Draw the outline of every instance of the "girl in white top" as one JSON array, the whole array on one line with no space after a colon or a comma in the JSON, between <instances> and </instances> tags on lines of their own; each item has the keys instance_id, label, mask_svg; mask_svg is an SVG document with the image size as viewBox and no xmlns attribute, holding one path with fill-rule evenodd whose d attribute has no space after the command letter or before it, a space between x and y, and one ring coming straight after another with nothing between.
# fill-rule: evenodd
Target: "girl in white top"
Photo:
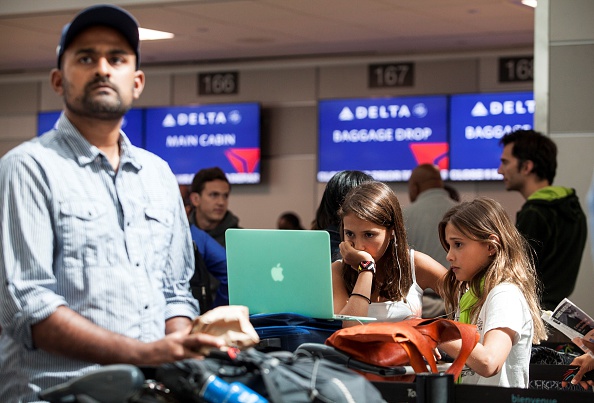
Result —
<instances>
[{"instance_id":1,"label":"girl in white top","mask_svg":"<svg viewBox=\"0 0 594 403\"><path fill-rule=\"evenodd\" d=\"M439 279L447 273L446 269L432 258L420 252L409 250L400 206L397 198L392 189L382 182L373 181L362 184L350 190L339 209L341 239L340 248L342 259L333 263L332 268L334 309L337 314L360 316L371 316L383 321L397 321L421 316L422 304L421 299L424 288L436 288ZM359 323L345 321L342 326L351 326Z\"/></svg>"},{"instance_id":2,"label":"girl in white top","mask_svg":"<svg viewBox=\"0 0 594 403\"><path fill-rule=\"evenodd\" d=\"M450 263L450 271L439 288L445 301L446 312L455 312L454 319L464 323L476 324L481 338L466 362L468 368L462 371L461 383L528 388L531 346L546 338L546 332L540 314L537 276L527 242L511 222L501 205L497 201L487 198L478 198L473 201L462 203L450 209L444 216L438 227L441 242L447 252L447 259ZM460 345L458 341L439 345L442 350L455 357L459 353Z\"/></svg>"}]
</instances>

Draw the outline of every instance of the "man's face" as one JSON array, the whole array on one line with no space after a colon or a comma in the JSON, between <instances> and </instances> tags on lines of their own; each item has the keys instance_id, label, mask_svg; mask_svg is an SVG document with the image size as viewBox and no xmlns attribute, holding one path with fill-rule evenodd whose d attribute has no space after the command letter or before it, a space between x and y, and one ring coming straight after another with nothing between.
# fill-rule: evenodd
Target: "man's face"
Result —
<instances>
[{"instance_id":1,"label":"man's face","mask_svg":"<svg viewBox=\"0 0 594 403\"><path fill-rule=\"evenodd\" d=\"M52 82L56 91L62 95L66 106L66 113L70 116L88 117L104 120L118 120L131 108L133 100L141 94L144 83L144 74L136 69L136 56L130 45L118 31L104 26L95 26L84 31L75 38L65 51L62 57L62 70L53 70L52 75Z\"/></svg>"},{"instance_id":2,"label":"man's face","mask_svg":"<svg viewBox=\"0 0 594 403\"><path fill-rule=\"evenodd\" d=\"M498 169L499 174L503 175L503 179L504 185L508 191L519 191L524 187L525 176L521 172L519 160L512 155L513 143L505 145L500 160L500 165Z\"/></svg>"},{"instance_id":3,"label":"man's face","mask_svg":"<svg viewBox=\"0 0 594 403\"><path fill-rule=\"evenodd\" d=\"M230 190L230 187L228 183L222 180L217 180L206 182L204 188L200 194L195 199L196 213L205 219L212 223L221 221L225 215L228 209L228 202Z\"/></svg>"}]
</instances>

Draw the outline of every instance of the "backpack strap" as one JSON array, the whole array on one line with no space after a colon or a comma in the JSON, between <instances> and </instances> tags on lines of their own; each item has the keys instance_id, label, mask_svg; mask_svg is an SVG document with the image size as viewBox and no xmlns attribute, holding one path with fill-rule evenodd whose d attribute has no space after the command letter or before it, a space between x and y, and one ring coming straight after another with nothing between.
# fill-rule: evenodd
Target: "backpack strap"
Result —
<instances>
[{"instance_id":1,"label":"backpack strap","mask_svg":"<svg viewBox=\"0 0 594 403\"><path fill-rule=\"evenodd\" d=\"M241 352L237 355L237 359L242 362L248 362L258 368L267 392L269 400L275 403L283 403L283 396L281 392L278 388L271 375L277 366L281 365L281 361L256 350L256 349L251 348Z\"/></svg>"},{"instance_id":2,"label":"backpack strap","mask_svg":"<svg viewBox=\"0 0 594 403\"><path fill-rule=\"evenodd\" d=\"M195 242L192 241L193 245L195 262L195 268L194 273L189 283L192 291L192 295L198 300L200 307L200 313L202 314L211 309L213 305L213 298L210 280L210 276L206 266L206 264Z\"/></svg>"}]
</instances>

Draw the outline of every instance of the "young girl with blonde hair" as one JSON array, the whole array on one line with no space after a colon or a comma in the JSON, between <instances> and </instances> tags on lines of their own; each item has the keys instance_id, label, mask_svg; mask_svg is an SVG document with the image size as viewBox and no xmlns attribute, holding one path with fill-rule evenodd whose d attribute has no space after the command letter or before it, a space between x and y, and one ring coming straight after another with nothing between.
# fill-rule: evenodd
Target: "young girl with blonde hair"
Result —
<instances>
[{"instance_id":1,"label":"young girl with blonde hair","mask_svg":"<svg viewBox=\"0 0 594 403\"><path fill-rule=\"evenodd\" d=\"M530 249L527 242L511 222L501 205L495 200L482 197L469 202L465 202L450 209L444 216L438 227L441 242L447 252L447 259L450 264L450 270L441 283L439 289L445 301L446 312L453 312L453 318L461 322L475 324L480 334L480 340L466 363L468 369L462 371L461 383L527 388L529 380L529 366L532 342L537 344L546 338L546 331L540 316L539 285ZM456 356L459 351L459 342L452 342L438 346L450 355Z\"/></svg>"}]
</instances>

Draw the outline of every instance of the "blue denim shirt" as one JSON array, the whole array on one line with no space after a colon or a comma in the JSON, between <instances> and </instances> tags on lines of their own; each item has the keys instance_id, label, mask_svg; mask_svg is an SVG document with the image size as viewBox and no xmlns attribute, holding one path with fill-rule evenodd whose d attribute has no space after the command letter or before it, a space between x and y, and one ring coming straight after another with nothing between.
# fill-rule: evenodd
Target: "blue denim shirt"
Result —
<instances>
[{"instance_id":1,"label":"blue denim shirt","mask_svg":"<svg viewBox=\"0 0 594 403\"><path fill-rule=\"evenodd\" d=\"M30 327L50 316L60 306L67 306L101 327L146 342L162 338L165 333L165 320L177 316L195 317L198 313L198 304L189 291L189 280L193 273L193 251L188 223L176 181L167 164L155 155L133 146L122 132L120 166L116 172L100 150L86 141L63 114L55 129L10 151L0 161L0 324L0 401L34 400L38 391L93 369L96 365L51 354L34 347Z\"/></svg>"}]
</instances>

